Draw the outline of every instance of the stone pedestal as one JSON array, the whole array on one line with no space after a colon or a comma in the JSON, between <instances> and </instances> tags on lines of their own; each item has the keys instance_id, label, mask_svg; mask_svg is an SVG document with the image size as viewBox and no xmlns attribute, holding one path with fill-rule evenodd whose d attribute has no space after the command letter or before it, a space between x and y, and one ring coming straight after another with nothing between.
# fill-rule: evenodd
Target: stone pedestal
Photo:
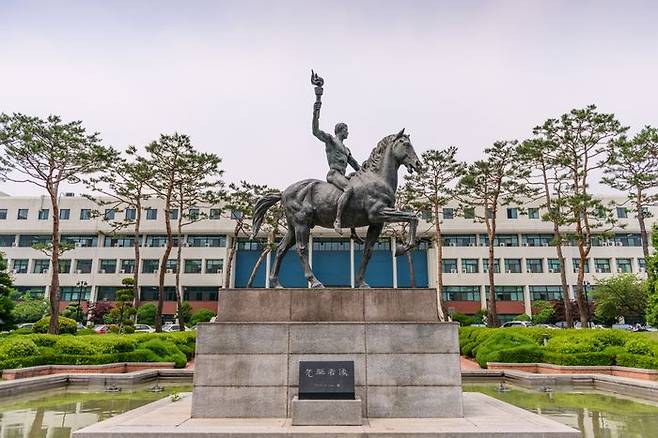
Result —
<instances>
[{"instance_id":1,"label":"stone pedestal","mask_svg":"<svg viewBox=\"0 0 658 438\"><path fill-rule=\"evenodd\" d=\"M362 425L362 402L358 397L354 400L300 400L295 396L292 401L291 406L292 417L291 426L358 426Z\"/></svg>"},{"instance_id":2,"label":"stone pedestal","mask_svg":"<svg viewBox=\"0 0 658 438\"><path fill-rule=\"evenodd\" d=\"M198 329L192 412L193 418L291 418L291 400L297 395L299 361L354 361L356 394L362 401L362 416L372 418L421 418L462 417L463 413L457 323L438 323L436 308L436 291L428 289L371 289L367 290L337 289L310 290L306 289L262 290L227 290L220 295L218 322L201 324Z\"/></svg>"}]
</instances>

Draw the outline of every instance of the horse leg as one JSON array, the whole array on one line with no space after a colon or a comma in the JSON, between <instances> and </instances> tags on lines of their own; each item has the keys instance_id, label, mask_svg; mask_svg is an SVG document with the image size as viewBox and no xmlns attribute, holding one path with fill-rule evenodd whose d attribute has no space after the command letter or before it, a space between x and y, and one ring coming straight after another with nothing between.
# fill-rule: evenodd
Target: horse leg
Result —
<instances>
[{"instance_id":1,"label":"horse leg","mask_svg":"<svg viewBox=\"0 0 658 438\"><path fill-rule=\"evenodd\" d=\"M368 228L365 242L363 254L358 272L355 281L356 288L368 288L369 286L364 280L366 268L371 257L372 253L372 248L377 241L384 225L381 223L370 224Z\"/></svg>"},{"instance_id":2,"label":"horse leg","mask_svg":"<svg viewBox=\"0 0 658 438\"><path fill-rule=\"evenodd\" d=\"M312 288L320 288L324 287L320 281L315 276L310 266L308 256L308 244L310 232L310 227L303 225L295 225L295 237L297 244L296 248L301 262L303 266L305 276Z\"/></svg>"},{"instance_id":3,"label":"horse leg","mask_svg":"<svg viewBox=\"0 0 658 438\"><path fill-rule=\"evenodd\" d=\"M288 251L295 243L295 235L290 226L286 234L279 243L276 248L274 261L271 269L270 278L270 286L274 288L283 288L279 280L279 271L281 266L281 262L283 258Z\"/></svg>"},{"instance_id":4,"label":"horse leg","mask_svg":"<svg viewBox=\"0 0 658 438\"><path fill-rule=\"evenodd\" d=\"M395 256L401 256L415 246L417 225L418 225L418 219L415 214L393 209L395 208L384 208L377 213L376 218L384 222L409 222L409 234L407 243L403 245L396 245Z\"/></svg>"}]
</instances>

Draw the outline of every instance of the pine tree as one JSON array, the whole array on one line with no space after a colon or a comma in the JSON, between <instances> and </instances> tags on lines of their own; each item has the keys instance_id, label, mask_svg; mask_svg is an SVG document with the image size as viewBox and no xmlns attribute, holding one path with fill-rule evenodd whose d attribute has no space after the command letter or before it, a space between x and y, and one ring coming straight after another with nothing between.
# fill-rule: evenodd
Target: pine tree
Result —
<instances>
[{"instance_id":1,"label":"pine tree","mask_svg":"<svg viewBox=\"0 0 658 438\"><path fill-rule=\"evenodd\" d=\"M0 331L6 331L12 329L14 325L14 318L12 312L15 306L14 302L11 298L11 294L15 292L11 278L7 271L7 264L3 253L0 251Z\"/></svg>"}]
</instances>

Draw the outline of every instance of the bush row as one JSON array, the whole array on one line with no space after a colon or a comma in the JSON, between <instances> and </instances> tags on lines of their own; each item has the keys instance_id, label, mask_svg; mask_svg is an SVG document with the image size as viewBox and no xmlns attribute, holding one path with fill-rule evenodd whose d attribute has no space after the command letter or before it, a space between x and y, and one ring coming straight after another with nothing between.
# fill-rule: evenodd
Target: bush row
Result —
<instances>
[{"instance_id":1,"label":"bush row","mask_svg":"<svg viewBox=\"0 0 658 438\"><path fill-rule=\"evenodd\" d=\"M131 335L96 335L84 336L37 334L7 336L0 338L0 369L16 368L29 366L51 364L99 364L130 361L149 362L174 362L176 367L184 367L189 359L194 356L196 335L194 331L171 333L146 333Z\"/></svg>"},{"instance_id":2,"label":"bush row","mask_svg":"<svg viewBox=\"0 0 658 438\"><path fill-rule=\"evenodd\" d=\"M473 358L483 367L489 362L524 363L540 362L561 365L580 365L584 366L613 365L641 368L658 369L658 343L638 334L614 330L554 330L538 328L510 328L498 329L465 327L460 329L460 347L463 355Z\"/></svg>"}]
</instances>

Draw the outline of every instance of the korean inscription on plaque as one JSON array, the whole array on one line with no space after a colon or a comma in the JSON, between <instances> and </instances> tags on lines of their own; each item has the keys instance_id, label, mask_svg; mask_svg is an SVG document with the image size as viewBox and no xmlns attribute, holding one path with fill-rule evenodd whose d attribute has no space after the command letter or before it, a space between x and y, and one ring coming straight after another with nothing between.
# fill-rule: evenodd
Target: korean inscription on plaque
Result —
<instances>
[{"instance_id":1,"label":"korean inscription on plaque","mask_svg":"<svg viewBox=\"0 0 658 438\"><path fill-rule=\"evenodd\" d=\"M354 361L300 361L299 366L299 399L355 399L354 381Z\"/></svg>"}]
</instances>

